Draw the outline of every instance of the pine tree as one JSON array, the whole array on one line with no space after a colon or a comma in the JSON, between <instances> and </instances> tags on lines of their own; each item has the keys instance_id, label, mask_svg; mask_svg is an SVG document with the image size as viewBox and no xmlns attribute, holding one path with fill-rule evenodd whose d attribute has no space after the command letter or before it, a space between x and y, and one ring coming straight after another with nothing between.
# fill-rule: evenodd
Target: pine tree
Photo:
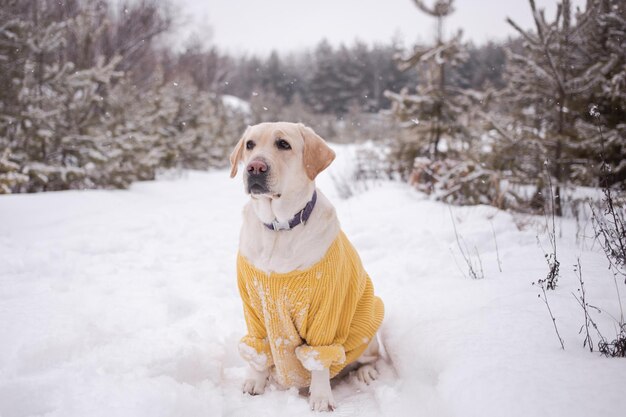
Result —
<instances>
[{"instance_id":1,"label":"pine tree","mask_svg":"<svg viewBox=\"0 0 626 417\"><path fill-rule=\"evenodd\" d=\"M74 63L65 60L62 52L66 46L69 32L74 34L79 45L97 32L103 23L98 20L92 9L85 8L76 15L61 21L53 21L48 24L33 24L29 42L30 50L24 69L25 75L18 98L22 118L20 135L23 164L22 171L31 177L27 191L51 190L90 187L97 183L101 165L107 163L107 147L100 131L101 119L107 108L107 95L113 80L123 75L115 70L119 57L107 62L100 56L95 64L85 69L78 69ZM38 2L33 2L35 14L46 11L44 6L40 10Z\"/></svg>"},{"instance_id":2,"label":"pine tree","mask_svg":"<svg viewBox=\"0 0 626 417\"><path fill-rule=\"evenodd\" d=\"M344 87L343 82L339 74L340 70L337 62L335 52L330 44L325 40L319 43L314 52L314 64L313 73L308 83L309 89L308 102L315 111L319 113L338 114L345 112L344 103L336 97L339 92L344 91Z\"/></svg>"},{"instance_id":3,"label":"pine tree","mask_svg":"<svg viewBox=\"0 0 626 417\"><path fill-rule=\"evenodd\" d=\"M30 31L31 25L28 19L24 18L24 4L2 0L0 4L0 152L0 193L7 193L14 192L27 181L29 177L25 177L19 171L20 165L13 160L11 152L17 145L18 133L21 129L20 120L20 108L17 104L21 78L24 76L23 69L26 59L27 41L27 35Z\"/></svg>"},{"instance_id":4,"label":"pine tree","mask_svg":"<svg viewBox=\"0 0 626 417\"><path fill-rule=\"evenodd\" d=\"M572 167L572 178L579 183L591 185L619 185L626 191L626 4L619 0L592 1L578 19L580 42L577 46L584 53L580 54L585 60L586 69L582 78L585 92L576 96L577 108L580 116L574 123L580 139L573 146L573 159L588 159L590 163L576 164ZM604 162L610 172L602 172L601 167Z\"/></svg>"},{"instance_id":5,"label":"pine tree","mask_svg":"<svg viewBox=\"0 0 626 417\"><path fill-rule=\"evenodd\" d=\"M368 79L368 98L365 110L375 112L389 108L391 104L385 95L385 91L399 91L404 86L411 84L411 74L407 71L401 71L395 63L393 59L400 51L400 45L390 44L392 45L375 45L369 52Z\"/></svg>"},{"instance_id":6,"label":"pine tree","mask_svg":"<svg viewBox=\"0 0 626 417\"><path fill-rule=\"evenodd\" d=\"M370 78L367 73L369 68L369 64L367 54L367 46L357 43L353 48L349 48L343 45L336 51L336 60L337 74L341 87L335 93L335 115L342 115L347 113L352 109L357 109L366 108L369 95L369 84Z\"/></svg>"},{"instance_id":7,"label":"pine tree","mask_svg":"<svg viewBox=\"0 0 626 417\"><path fill-rule=\"evenodd\" d=\"M462 63L457 70L459 74L457 77L460 87L475 89L483 91L490 88L499 90L506 86L502 77L506 60L506 54L503 46L492 41L480 46L469 45L468 50L468 60Z\"/></svg>"},{"instance_id":8,"label":"pine tree","mask_svg":"<svg viewBox=\"0 0 626 417\"><path fill-rule=\"evenodd\" d=\"M264 65L261 77L261 84L263 91L276 94L277 96L281 98L284 104L289 104L295 92L294 81L295 76L290 68L285 64L276 51L272 51Z\"/></svg>"},{"instance_id":9,"label":"pine tree","mask_svg":"<svg viewBox=\"0 0 626 417\"><path fill-rule=\"evenodd\" d=\"M0 194L10 194L24 184L28 182L29 178L28 176L20 172L20 166L16 163L9 160L9 149L8 146L0 157Z\"/></svg>"},{"instance_id":10,"label":"pine tree","mask_svg":"<svg viewBox=\"0 0 626 417\"><path fill-rule=\"evenodd\" d=\"M501 188L501 177L499 173L486 168L482 161L489 152L488 144L484 142L484 128L479 117L485 96L477 91L461 88L466 83L459 68L468 58L467 46L462 43L460 31L449 40L444 40L443 22L453 11L453 0L437 0L432 7L427 7L422 0L415 0L416 6L423 12L437 19L437 33L435 46L416 46L409 57L397 57L399 69L406 70L416 68L419 72L418 84L413 93L406 86L398 93L387 91L386 95L392 103L392 113L406 128L405 133L393 144L392 157L395 169L416 188L433 196L437 199L456 204L490 204L504 208L511 203L507 191Z\"/></svg>"},{"instance_id":11,"label":"pine tree","mask_svg":"<svg viewBox=\"0 0 626 417\"><path fill-rule=\"evenodd\" d=\"M399 68L405 71L416 67L420 70L420 81L413 94L407 87L398 93L387 92L386 96L392 101L392 112L412 133L412 138L405 146L409 161L418 156L425 156L433 160L441 158L441 153L458 143L467 140L470 136L466 127L468 108L471 103L471 96L451 84L448 78L451 68L457 66L467 58L467 50L461 42L461 32L448 41L444 41L443 27L445 18L453 12L453 0L437 0L432 8L427 7L421 0L414 0L417 7L423 12L437 19L437 36L435 45L424 47L416 46L412 54L407 58L398 58Z\"/></svg>"},{"instance_id":12,"label":"pine tree","mask_svg":"<svg viewBox=\"0 0 626 417\"><path fill-rule=\"evenodd\" d=\"M542 164L546 164L554 184L554 210L557 215L563 215L562 186L577 178L582 179L581 171L586 171L600 148L598 136L584 131L584 121L592 119L588 114L590 104L603 101L607 114L615 114L609 98L611 86L624 75L624 17L623 2L607 0L588 1L586 11L578 13L574 22L570 0L563 0L558 3L556 17L552 20L547 20L543 11L537 9L534 0L529 0L535 28L533 32L520 28L512 19L507 20L522 36L525 42L523 55L508 51L508 66L507 71L508 87L505 93L509 108L514 111L509 122L509 133L502 136L504 140L530 151L534 156L535 163L529 163L532 174L541 176ZM609 135L612 150L620 141L619 125L613 123L614 128ZM537 180L538 194L548 185L547 181ZM617 145L617 155L624 155L623 145ZM602 40L602 32L609 36Z\"/></svg>"}]
</instances>

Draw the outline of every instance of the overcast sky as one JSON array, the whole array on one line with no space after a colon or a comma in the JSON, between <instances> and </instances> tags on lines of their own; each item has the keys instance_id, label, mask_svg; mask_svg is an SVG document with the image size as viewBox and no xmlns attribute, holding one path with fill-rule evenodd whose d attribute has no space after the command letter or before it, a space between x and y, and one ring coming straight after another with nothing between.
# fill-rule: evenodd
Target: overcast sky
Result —
<instances>
[{"instance_id":1,"label":"overcast sky","mask_svg":"<svg viewBox=\"0 0 626 417\"><path fill-rule=\"evenodd\" d=\"M301 48L313 47L324 37L335 45L342 43L352 44L356 39L369 43L378 42L388 43L395 36L401 35L406 47L418 40L429 41L434 37L434 19L419 11L411 0L178 0L174 4L183 24L178 33L178 39L185 40L193 31L204 43L219 47L223 51L239 54L265 54L274 49L282 52L295 51ZM446 29L450 32L462 28L466 39L479 43L491 40L502 40L515 32L504 20L508 15L524 28L532 27L532 19L528 0L455 0L456 12L447 20ZM554 16L556 0L536 0L538 7L545 8L548 16ZM584 6L585 0L573 0L574 5ZM435 0L426 0L426 4L432 4Z\"/></svg>"}]
</instances>

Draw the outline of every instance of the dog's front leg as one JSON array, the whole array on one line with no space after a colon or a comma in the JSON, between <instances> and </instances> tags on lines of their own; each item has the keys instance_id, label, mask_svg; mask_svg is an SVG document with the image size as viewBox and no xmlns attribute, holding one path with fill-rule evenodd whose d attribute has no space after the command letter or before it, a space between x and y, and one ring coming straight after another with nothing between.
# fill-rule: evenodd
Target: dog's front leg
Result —
<instances>
[{"instance_id":1,"label":"dog's front leg","mask_svg":"<svg viewBox=\"0 0 626 417\"><path fill-rule=\"evenodd\" d=\"M324 368L323 370L315 370L311 371L310 397L309 401L312 411L333 411L335 407L335 404L331 389L330 380L330 373L328 368Z\"/></svg>"},{"instance_id":2,"label":"dog's front leg","mask_svg":"<svg viewBox=\"0 0 626 417\"><path fill-rule=\"evenodd\" d=\"M264 371L259 371L250 366L248 370L248 375L244 384L243 388L243 392L252 395L258 395L263 394L268 381L269 373L268 369L262 370Z\"/></svg>"}]
</instances>

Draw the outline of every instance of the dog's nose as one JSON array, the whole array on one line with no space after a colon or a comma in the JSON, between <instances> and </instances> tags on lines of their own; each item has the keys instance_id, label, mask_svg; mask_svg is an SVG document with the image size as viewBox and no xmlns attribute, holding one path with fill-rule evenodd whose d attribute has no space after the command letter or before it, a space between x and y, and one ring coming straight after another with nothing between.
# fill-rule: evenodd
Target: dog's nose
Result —
<instances>
[{"instance_id":1,"label":"dog's nose","mask_svg":"<svg viewBox=\"0 0 626 417\"><path fill-rule=\"evenodd\" d=\"M267 164L261 160L257 159L250 162L247 167L247 172L248 170L249 175L259 175L263 174L267 172L268 168Z\"/></svg>"}]
</instances>

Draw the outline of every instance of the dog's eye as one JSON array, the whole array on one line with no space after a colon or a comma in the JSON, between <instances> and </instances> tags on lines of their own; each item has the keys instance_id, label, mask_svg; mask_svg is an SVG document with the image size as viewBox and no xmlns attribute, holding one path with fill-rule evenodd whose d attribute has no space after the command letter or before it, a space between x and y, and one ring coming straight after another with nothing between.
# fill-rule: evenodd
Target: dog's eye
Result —
<instances>
[{"instance_id":1,"label":"dog's eye","mask_svg":"<svg viewBox=\"0 0 626 417\"><path fill-rule=\"evenodd\" d=\"M246 144L246 148L247 150L251 150L255 147L255 143L252 141L247 141Z\"/></svg>"},{"instance_id":2,"label":"dog's eye","mask_svg":"<svg viewBox=\"0 0 626 417\"><path fill-rule=\"evenodd\" d=\"M282 150L287 150L291 149L291 147L289 143L286 140L282 139L278 139L276 142L276 147Z\"/></svg>"}]
</instances>

